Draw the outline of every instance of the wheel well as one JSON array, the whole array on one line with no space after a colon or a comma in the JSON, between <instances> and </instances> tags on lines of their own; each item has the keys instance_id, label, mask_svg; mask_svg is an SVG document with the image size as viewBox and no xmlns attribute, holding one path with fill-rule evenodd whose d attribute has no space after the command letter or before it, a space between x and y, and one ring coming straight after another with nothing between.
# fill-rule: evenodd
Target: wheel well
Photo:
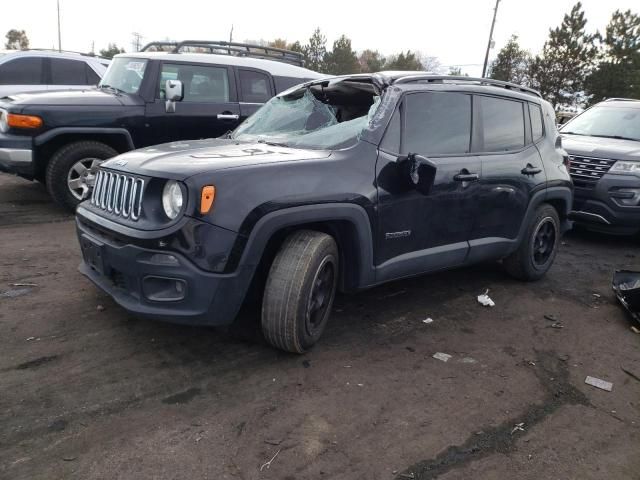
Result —
<instances>
[{"instance_id":1,"label":"wheel well","mask_svg":"<svg viewBox=\"0 0 640 480\"><path fill-rule=\"evenodd\" d=\"M36 173L35 174L36 178L44 178L47 163L50 159L59 149L68 144L80 141L94 141L103 143L114 149L119 153L127 152L130 148L126 138L122 135L118 134L101 133L81 134L72 133L68 134L62 134L55 137L43 144L36 147L35 152Z\"/></svg>"},{"instance_id":2,"label":"wheel well","mask_svg":"<svg viewBox=\"0 0 640 480\"><path fill-rule=\"evenodd\" d=\"M553 199L548 199L544 201L554 207L556 210L560 219L566 218L568 214L567 209L567 204L565 200L557 198Z\"/></svg>"},{"instance_id":3,"label":"wheel well","mask_svg":"<svg viewBox=\"0 0 640 480\"><path fill-rule=\"evenodd\" d=\"M264 248L260 262L256 269L250 291L250 297L254 300L261 295L262 288L266 280L272 263L284 240L292 233L299 230L312 230L325 233L333 237L337 244L340 258L340 270L338 287L340 291L350 291L356 289L358 285L358 277L361 266L361 260L358 253L360 249L358 242L358 237L355 226L350 222L342 220L298 224L280 229L272 235Z\"/></svg>"}]
</instances>

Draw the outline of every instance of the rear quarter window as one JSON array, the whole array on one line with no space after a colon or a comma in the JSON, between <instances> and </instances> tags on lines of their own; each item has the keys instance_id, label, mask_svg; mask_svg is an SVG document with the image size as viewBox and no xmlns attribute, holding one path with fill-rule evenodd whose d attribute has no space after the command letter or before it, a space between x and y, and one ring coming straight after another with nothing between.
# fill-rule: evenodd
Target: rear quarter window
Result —
<instances>
[{"instance_id":1,"label":"rear quarter window","mask_svg":"<svg viewBox=\"0 0 640 480\"><path fill-rule=\"evenodd\" d=\"M525 144L525 130L523 102L494 97L482 96L475 96L475 102L481 120L483 144L482 151L487 152L498 152L521 149Z\"/></svg>"},{"instance_id":2,"label":"rear quarter window","mask_svg":"<svg viewBox=\"0 0 640 480\"><path fill-rule=\"evenodd\" d=\"M240 81L241 98L243 102L254 103L264 103L272 97L271 79L267 74L251 70L240 69L238 72Z\"/></svg>"}]
</instances>

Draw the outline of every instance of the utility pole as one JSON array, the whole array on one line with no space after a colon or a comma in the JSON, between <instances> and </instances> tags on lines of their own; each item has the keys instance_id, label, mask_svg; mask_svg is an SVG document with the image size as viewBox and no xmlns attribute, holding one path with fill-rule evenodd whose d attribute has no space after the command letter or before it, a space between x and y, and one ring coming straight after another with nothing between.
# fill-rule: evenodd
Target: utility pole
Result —
<instances>
[{"instance_id":1,"label":"utility pole","mask_svg":"<svg viewBox=\"0 0 640 480\"><path fill-rule=\"evenodd\" d=\"M59 0L57 0L57 17L58 37L58 49L61 53L61 38L60 19L60 4Z\"/></svg>"},{"instance_id":2,"label":"utility pole","mask_svg":"<svg viewBox=\"0 0 640 480\"><path fill-rule=\"evenodd\" d=\"M133 38L132 43L132 49L135 53L136 52L140 51L141 45L141 40L142 36L141 34L137 32L133 32L132 34Z\"/></svg>"},{"instance_id":3,"label":"utility pole","mask_svg":"<svg viewBox=\"0 0 640 480\"><path fill-rule=\"evenodd\" d=\"M485 56L484 61L482 73L482 77L484 78L486 74L487 67L489 54L491 47L493 39L493 34L497 13L498 8L500 0L496 0L491 28Z\"/></svg>"},{"instance_id":4,"label":"utility pole","mask_svg":"<svg viewBox=\"0 0 640 480\"><path fill-rule=\"evenodd\" d=\"M233 23L231 26L229 37L229 41L230 43L233 42Z\"/></svg>"}]
</instances>

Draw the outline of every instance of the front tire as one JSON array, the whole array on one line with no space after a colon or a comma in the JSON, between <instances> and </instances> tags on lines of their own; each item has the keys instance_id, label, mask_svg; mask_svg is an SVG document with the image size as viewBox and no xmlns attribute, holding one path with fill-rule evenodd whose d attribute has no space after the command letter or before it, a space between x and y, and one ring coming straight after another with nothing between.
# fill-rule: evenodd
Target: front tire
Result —
<instances>
[{"instance_id":1,"label":"front tire","mask_svg":"<svg viewBox=\"0 0 640 480\"><path fill-rule=\"evenodd\" d=\"M558 214L555 208L548 204L541 204L536 210L532 220L527 227L524 238L516 251L504 259L503 263L506 270L510 275L520 280L529 281L535 281L544 276L554 262L560 241L560 222Z\"/></svg>"},{"instance_id":2,"label":"front tire","mask_svg":"<svg viewBox=\"0 0 640 480\"><path fill-rule=\"evenodd\" d=\"M303 353L312 347L320 337L327 323L335 295L339 270L339 259L337 246L332 236L316 231L300 230L287 237L273 262L266 282L262 306L261 324L264 336L268 343L277 348L294 353Z\"/></svg>"},{"instance_id":3,"label":"front tire","mask_svg":"<svg viewBox=\"0 0 640 480\"><path fill-rule=\"evenodd\" d=\"M89 197L94 184L97 167L104 161L117 155L118 152L109 146L100 142L92 141L81 141L68 144L59 149L49 161L46 171L46 186L52 198L60 205L73 212L78 204Z\"/></svg>"}]
</instances>

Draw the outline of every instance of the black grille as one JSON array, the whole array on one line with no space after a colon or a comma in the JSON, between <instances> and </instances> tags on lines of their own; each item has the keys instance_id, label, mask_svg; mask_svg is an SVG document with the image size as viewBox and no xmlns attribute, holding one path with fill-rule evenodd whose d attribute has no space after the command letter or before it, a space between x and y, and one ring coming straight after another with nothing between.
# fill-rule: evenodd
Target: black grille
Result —
<instances>
[{"instance_id":1,"label":"black grille","mask_svg":"<svg viewBox=\"0 0 640 480\"><path fill-rule=\"evenodd\" d=\"M91 203L95 206L103 210L118 216L131 219L135 221L139 219L142 212L142 197L145 185L145 181L141 178L125 174L122 174L105 170L99 170L97 176L91 199Z\"/></svg>"},{"instance_id":2,"label":"black grille","mask_svg":"<svg viewBox=\"0 0 640 480\"><path fill-rule=\"evenodd\" d=\"M594 188L595 185L617 160L597 158L582 156L570 156L570 174L575 185L579 187L588 188Z\"/></svg>"}]
</instances>

